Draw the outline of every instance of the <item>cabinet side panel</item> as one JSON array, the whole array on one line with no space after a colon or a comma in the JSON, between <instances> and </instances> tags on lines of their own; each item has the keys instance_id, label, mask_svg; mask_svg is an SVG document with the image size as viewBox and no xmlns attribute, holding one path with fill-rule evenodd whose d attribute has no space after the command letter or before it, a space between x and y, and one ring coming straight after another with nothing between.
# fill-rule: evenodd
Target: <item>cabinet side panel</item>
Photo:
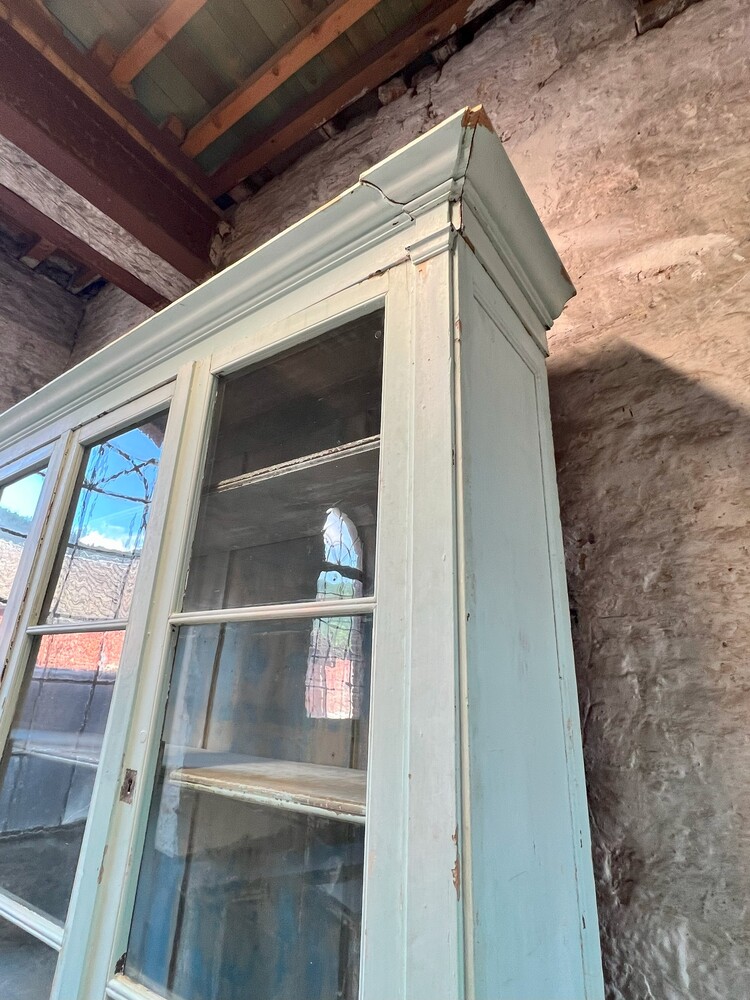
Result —
<instances>
[{"instance_id":1,"label":"cabinet side panel","mask_svg":"<svg viewBox=\"0 0 750 1000\"><path fill-rule=\"evenodd\" d=\"M590 858L580 856L581 829L586 829L585 799L573 792L580 778L580 754L570 754L571 742L579 741L576 708L565 696L563 671L573 669L568 657L559 657L554 588L556 568L551 563L545 496L544 456L549 418L541 354L493 287L480 298L475 281L461 278L461 326L459 387L460 481L464 519L463 546L465 621L464 669L467 779L465 828L471 857L471 914L472 970L476 1000L582 1000L599 994L590 990L584 968L582 927L596 935L596 913L583 913L579 878L591 880ZM481 268L466 255L463 265L479 279Z\"/></svg>"}]
</instances>

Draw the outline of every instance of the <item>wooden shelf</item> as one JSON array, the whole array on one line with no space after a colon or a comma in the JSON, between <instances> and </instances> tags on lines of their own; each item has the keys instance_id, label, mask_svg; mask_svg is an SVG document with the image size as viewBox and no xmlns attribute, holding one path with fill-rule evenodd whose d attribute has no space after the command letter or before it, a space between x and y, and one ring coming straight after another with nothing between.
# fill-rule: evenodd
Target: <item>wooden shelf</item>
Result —
<instances>
[{"instance_id":1,"label":"wooden shelf","mask_svg":"<svg viewBox=\"0 0 750 1000\"><path fill-rule=\"evenodd\" d=\"M379 452L378 439L369 439L337 450L296 462L223 481L204 495L194 554L218 553L230 550L285 543L296 538L321 537L327 509L337 505L350 516L360 531L376 522Z\"/></svg>"},{"instance_id":2,"label":"wooden shelf","mask_svg":"<svg viewBox=\"0 0 750 1000\"><path fill-rule=\"evenodd\" d=\"M166 756L168 781L181 787L242 801L364 825L366 777L366 771L322 765L248 757L234 754L223 754L202 750L189 750L181 754L171 747ZM172 763L178 755L184 758L177 768Z\"/></svg>"},{"instance_id":3,"label":"wooden shelf","mask_svg":"<svg viewBox=\"0 0 750 1000\"><path fill-rule=\"evenodd\" d=\"M270 479L274 479L308 469L318 468L351 457L379 450L380 444L380 435L376 435L334 447L271 466L266 467L220 481L209 487L208 493L219 493L241 488Z\"/></svg>"}]
</instances>

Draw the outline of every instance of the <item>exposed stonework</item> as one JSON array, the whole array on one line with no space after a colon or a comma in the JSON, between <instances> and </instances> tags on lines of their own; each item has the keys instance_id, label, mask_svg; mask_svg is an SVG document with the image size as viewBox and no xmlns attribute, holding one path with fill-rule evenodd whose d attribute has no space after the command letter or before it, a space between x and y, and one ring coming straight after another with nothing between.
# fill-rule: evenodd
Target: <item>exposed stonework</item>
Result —
<instances>
[{"instance_id":1,"label":"exposed stonework","mask_svg":"<svg viewBox=\"0 0 750 1000\"><path fill-rule=\"evenodd\" d=\"M83 302L49 279L36 273L0 251L0 411L4 410L62 373L68 364L76 330L83 313Z\"/></svg>"},{"instance_id":2,"label":"exposed stonework","mask_svg":"<svg viewBox=\"0 0 750 1000\"><path fill-rule=\"evenodd\" d=\"M153 314L153 310L113 285L106 285L101 292L88 302L81 323L77 332L70 362L71 367L139 324Z\"/></svg>"},{"instance_id":3,"label":"exposed stonework","mask_svg":"<svg viewBox=\"0 0 750 1000\"><path fill-rule=\"evenodd\" d=\"M749 515L750 511L750 201L750 9L745 0L702 0L662 27L637 38L632 6L619 0L541 1L510 7L421 87L335 137L236 209L235 232L225 241L225 262L232 261L334 196L369 166L464 105L484 103L579 290L551 335L550 378L589 784L605 966L610 1000L736 1000L750 996L750 926L747 922L747 881L750 868L750 615Z\"/></svg>"}]
</instances>

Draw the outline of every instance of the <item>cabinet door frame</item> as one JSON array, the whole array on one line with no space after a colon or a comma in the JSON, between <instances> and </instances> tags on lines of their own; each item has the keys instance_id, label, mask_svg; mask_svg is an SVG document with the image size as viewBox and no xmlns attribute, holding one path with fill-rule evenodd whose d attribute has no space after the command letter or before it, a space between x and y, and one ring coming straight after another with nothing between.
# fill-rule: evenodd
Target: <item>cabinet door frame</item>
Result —
<instances>
[{"instance_id":1,"label":"cabinet door frame","mask_svg":"<svg viewBox=\"0 0 750 1000\"><path fill-rule=\"evenodd\" d=\"M104 993L111 998L151 998L158 996L123 973L155 770L159 736L165 708L175 640L180 617L182 587L194 532L218 378L315 338L347 322L384 307L386 311L385 353L398 341L403 320L389 299L389 277L386 273L353 285L283 320L254 329L249 321L244 335L194 364L172 481L159 558L154 573L145 637L133 686L134 693L120 761L124 770L137 774L130 803L114 802L110 815L102 808L99 817L101 854L92 854L90 867L101 879L87 911L87 941L78 948L77 966L87 969L74 994L61 985L53 1000L76 995L82 1000L100 1000ZM361 598L360 610L371 612L377 598ZM401 365L396 353L391 354L390 368ZM388 410L385 372L383 409ZM390 672L402 674L395 663ZM374 639L373 664L378 656ZM380 482L384 478L381 458ZM302 604L293 610L299 615Z\"/></svg>"},{"instance_id":2,"label":"cabinet door frame","mask_svg":"<svg viewBox=\"0 0 750 1000\"><path fill-rule=\"evenodd\" d=\"M2 641L2 654L6 667L0 688L0 738L5 746L30 656L35 635L54 632L58 627L39 624L39 618L87 447L95 442L169 407L170 413L146 538L144 543L120 667L127 670L137 650L142 622L142 609L149 587L148 575L164 509L165 481L170 479L170 440L180 419L176 383L170 382L79 426L67 430L21 459L12 457L0 474L3 482L46 464L47 474L19 569L19 587L14 585L7 630ZM87 846L96 826L99 803L108 778L103 752L96 777L66 920L63 927L7 894L0 891L0 914L60 953L51 997L76 995L60 989L60 975L71 950L75 950L77 913L86 900L80 882L90 864ZM115 739L120 721L116 707L109 714L104 744ZM112 704L119 688L119 671ZM67 422L75 425L75 414ZM84 623L81 631L91 631Z\"/></svg>"}]
</instances>

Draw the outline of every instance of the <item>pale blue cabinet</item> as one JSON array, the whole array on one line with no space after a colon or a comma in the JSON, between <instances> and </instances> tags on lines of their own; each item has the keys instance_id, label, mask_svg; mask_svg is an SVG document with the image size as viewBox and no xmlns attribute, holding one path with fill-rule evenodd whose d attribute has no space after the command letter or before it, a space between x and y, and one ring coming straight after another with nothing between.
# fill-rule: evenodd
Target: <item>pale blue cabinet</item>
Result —
<instances>
[{"instance_id":1,"label":"pale blue cabinet","mask_svg":"<svg viewBox=\"0 0 750 1000\"><path fill-rule=\"evenodd\" d=\"M0 417L0 484L11 499L0 532L0 583L5 587L0 650L5 667L0 695L0 847L38 873L33 892L0 861L0 983L30 1000L504 1000L602 1000L603 988L545 368L546 333L574 289L481 108L460 113L363 174L353 188Z\"/></svg>"}]
</instances>

